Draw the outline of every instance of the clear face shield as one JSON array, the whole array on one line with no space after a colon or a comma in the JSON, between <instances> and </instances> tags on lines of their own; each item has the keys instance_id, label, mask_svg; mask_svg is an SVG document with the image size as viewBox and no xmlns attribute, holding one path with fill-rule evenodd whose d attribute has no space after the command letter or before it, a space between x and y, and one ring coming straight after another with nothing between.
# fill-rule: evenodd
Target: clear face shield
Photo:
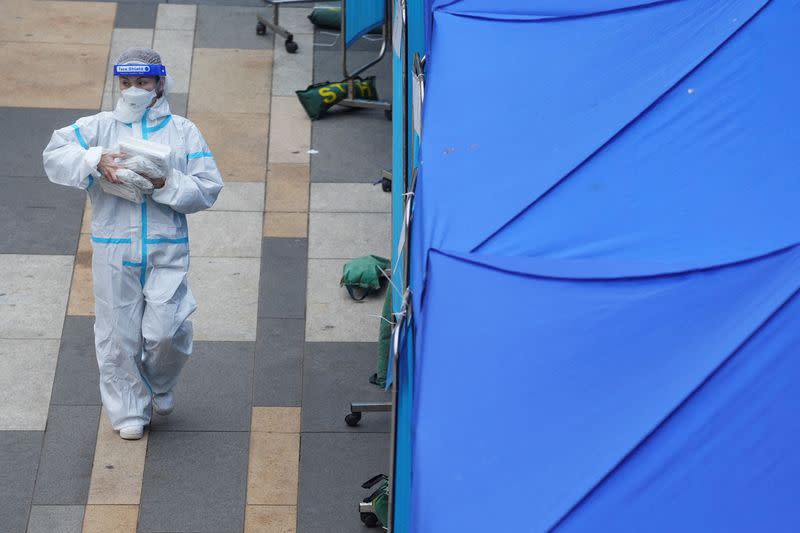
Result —
<instances>
[{"instance_id":1,"label":"clear face shield","mask_svg":"<svg viewBox=\"0 0 800 533\"><path fill-rule=\"evenodd\" d=\"M115 102L114 114L117 119L126 123L137 121L144 115L146 109L155 104L158 99L166 96L170 80L163 65L157 64L128 63L114 65L114 81L112 95Z\"/></svg>"}]
</instances>

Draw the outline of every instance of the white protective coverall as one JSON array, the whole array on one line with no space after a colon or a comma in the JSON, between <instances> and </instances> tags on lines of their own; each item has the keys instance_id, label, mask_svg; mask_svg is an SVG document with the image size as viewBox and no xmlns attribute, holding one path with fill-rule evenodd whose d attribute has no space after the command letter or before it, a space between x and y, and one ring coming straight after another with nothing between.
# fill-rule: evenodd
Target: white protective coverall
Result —
<instances>
[{"instance_id":1,"label":"white protective coverall","mask_svg":"<svg viewBox=\"0 0 800 533\"><path fill-rule=\"evenodd\" d=\"M93 274L95 305L95 342L100 375L101 396L114 428L148 424L151 416L151 395L168 392L176 383L181 369L192 351L192 324L187 318L197 307L188 285L189 249L186 214L209 208L213 205L223 185L221 176L207 144L196 126L186 118L171 115L166 98L162 97L136 122L127 125L115 119L109 111L78 119L75 124L56 130L42 156L48 178L54 183L86 189L92 203ZM157 189L140 204L107 194L93 181L101 179L97 165L104 149L116 150L119 142L132 136L168 145L172 148L172 172L161 189Z\"/></svg>"}]
</instances>

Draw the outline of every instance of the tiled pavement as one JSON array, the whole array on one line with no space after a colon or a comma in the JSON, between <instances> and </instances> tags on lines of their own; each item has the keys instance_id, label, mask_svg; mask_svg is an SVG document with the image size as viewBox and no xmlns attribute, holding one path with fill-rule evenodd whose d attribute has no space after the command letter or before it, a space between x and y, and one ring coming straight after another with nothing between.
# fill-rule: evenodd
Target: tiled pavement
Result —
<instances>
[{"instance_id":1,"label":"tiled pavement","mask_svg":"<svg viewBox=\"0 0 800 533\"><path fill-rule=\"evenodd\" d=\"M342 421L351 400L381 401L387 395L366 382L374 368L380 297L354 304L337 284L344 260L373 252L389 256L389 197L371 184L390 163L390 125L379 111L343 111L311 124L299 106L293 91L315 81L340 79L338 50L323 46L336 38L328 33L315 36L302 8L284 9L281 19L294 31L301 50L294 56L253 31L261 0L231 0L83 2L0 0L0 65L6 77L6 91L0 92L0 162L0 385L0 532L362 532L356 509L361 481L387 469L389 418L384 413L365 416L360 428L347 428ZM199 304L195 322L195 350L177 389L178 407L171 417L156 418L143 441L123 442L111 429L99 399L92 330L91 253L88 224L91 208L82 192L49 184L43 173L40 154L53 129L113 105L108 65L122 49L136 44L160 50L174 79L172 109L196 122L211 146L227 185L213 210L191 216L192 250L191 283ZM386 60L376 68L380 95L388 97L390 79ZM375 43L364 43L352 57L361 62Z\"/></svg>"}]
</instances>

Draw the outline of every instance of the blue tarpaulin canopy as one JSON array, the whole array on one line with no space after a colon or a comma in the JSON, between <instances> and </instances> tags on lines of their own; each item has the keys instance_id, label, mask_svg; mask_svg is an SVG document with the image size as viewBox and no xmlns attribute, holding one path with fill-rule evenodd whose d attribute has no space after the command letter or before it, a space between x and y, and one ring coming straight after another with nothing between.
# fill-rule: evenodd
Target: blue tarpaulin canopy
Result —
<instances>
[{"instance_id":1,"label":"blue tarpaulin canopy","mask_svg":"<svg viewBox=\"0 0 800 533\"><path fill-rule=\"evenodd\" d=\"M795 0L711 0L560 2L552 1L428 0L428 53L421 161L412 230L411 281L414 294L414 381L410 519L412 532L501 531L506 520L513 531L795 531L799 522L794 496L800 489L800 399L794 390L800 379L800 148L799 2Z\"/></svg>"}]
</instances>

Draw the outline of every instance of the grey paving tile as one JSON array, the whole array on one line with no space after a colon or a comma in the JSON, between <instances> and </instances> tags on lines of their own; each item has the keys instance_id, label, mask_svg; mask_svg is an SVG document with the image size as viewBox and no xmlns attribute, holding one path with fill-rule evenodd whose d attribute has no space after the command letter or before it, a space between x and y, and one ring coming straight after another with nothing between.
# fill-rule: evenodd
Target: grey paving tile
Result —
<instances>
[{"instance_id":1,"label":"grey paving tile","mask_svg":"<svg viewBox=\"0 0 800 533\"><path fill-rule=\"evenodd\" d=\"M309 258L331 259L337 258L346 260L371 254L388 258L391 254L391 222L389 213L316 213L312 212L309 217Z\"/></svg>"},{"instance_id":2,"label":"grey paving tile","mask_svg":"<svg viewBox=\"0 0 800 533\"><path fill-rule=\"evenodd\" d=\"M168 0L168 3L173 4L186 4L209 5L235 7L235 6L256 7L263 7L264 3L263 0ZM255 32L255 26L253 26L253 32ZM157 0L162 1L164 0Z\"/></svg>"},{"instance_id":3,"label":"grey paving tile","mask_svg":"<svg viewBox=\"0 0 800 533\"><path fill-rule=\"evenodd\" d=\"M277 96L295 96L295 91L307 88L312 82L313 58L314 53L312 36L305 34L295 35L294 40L298 43L299 49L296 53L288 53L283 45L276 47L273 60L272 95Z\"/></svg>"},{"instance_id":4,"label":"grey paving tile","mask_svg":"<svg viewBox=\"0 0 800 533\"><path fill-rule=\"evenodd\" d=\"M192 316L195 341L255 341L258 309L258 291L260 258L193 257L189 276L191 286L198 304L198 309Z\"/></svg>"},{"instance_id":5,"label":"grey paving tile","mask_svg":"<svg viewBox=\"0 0 800 533\"><path fill-rule=\"evenodd\" d=\"M186 117L187 113L188 99L188 94L184 93L172 93L168 97L171 113L177 115L181 116Z\"/></svg>"},{"instance_id":6,"label":"grey paving tile","mask_svg":"<svg viewBox=\"0 0 800 533\"><path fill-rule=\"evenodd\" d=\"M387 473L389 466L389 436L384 434L343 434L324 433L320 434L301 434L301 457L299 479L298 518L297 533L314 533L325 531L340 533L362 533L366 531L359 519L357 505L368 493L359 485L378 473Z\"/></svg>"},{"instance_id":7,"label":"grey paving tile","mask_svg":"<svg viewBox=\"0 0 800 533\"><path fill-rule=\"evenodd\" d=\"M81 190L55 185L45 178L27 177L20 178L0 177L0 188L3 192L0 202L0 254L31 254L72 255L76 253L78 236L85 202L86 193Z\"/></svg>"},{"instance_id":8,"label":"grey paving tile","mask_svg":"<svg viewBox=\"0 0 800 533\"><path fill-rule=\"evenodd\" d=\"M0 144L0 159L3 163L3 174L10 176L45 176L42 160L42 152L48 143L54 130L74 123L77 118L93 114L93 112L86 110L21 108L0 107L0 122L6 132L13 132L13 135L6 134Z\"/></svg>"},{"instance_id":9,"label":"grey paving tile","mask_svg":"<svg viewBox=\"0 0 800 533\"><path fill-rule=\"evenodd\" d=\"M99 390L99 375L94 342L94 317L87 317L67 316L64 323L50 405L101 405Z\"/></svg>"},{"instance_id":10,"label":"grey paving tile","mask_svg":"<svg viewBox=\"0 0 800 533\"><path fill-rule=\"evenodd\" d=\"M281 319L261 318L258 323L253 386L253 406L300 406L302 393L302 363L304 344L305 324L303 319Z\"/></svg>"},{"instance_id":11,"label":"grey paving tile","mask_svg":"<svg viewBox=\"0 0 800 533\"><path fill-rule=\"evenodd\" d=\"M44 440L44 444L36 481L33 503L39 505L84 505L87 501L100 412L100 406L51 406Z\"/></svg>"},{"instance_id":12,"label":"grey paving tile","mask_svg":"<svg viewBox=\"0 0 800 533\"><path fill-rule=\"evenodd\" d=\"M369 383L368 378L376 369L377 343L307 343L303 363L302 432L390 432L390 413L368 413L364 415L359 426L352 428L344 424L344 416L349 413L350 402L379 402L390 401L390 394Z\"/></svg>"},{"instance_id":13,"label":"grey paving tile","mask_svg":"<svg viewBox=\"0 0 800 533\"><path fill-rule=\"evenodd\" d=\"M254 342L194 342L194 350L182 373L181 378L175 390L177 403L173 413L165 417L156 415L151 421L151 431L248 431L250 427Z\"/></svg>"},{"instance_id":14,"label":"grey paving tile","mask_svg":"<svg viewBox=\"0 0 800 533\"><path fill-rule=\"evenodd\" d=\"M310 211L316 212L363 213L391 213L391 194L385 193L379 185L363 183L315 183L311 185L310 198Z\"/></svg>"},{"instance_id":15,"label":"grey paving tile","mask_svg":"<svg viewBox=\"0 0 800 533\"><path fill-rule=\"evenodd\" d=\"M305 317L307 259L308 243L307 239L273 238L263 238L262 250L258 316L272 318L301 318Z\"/></svg>"},{"instance_id":16,"label":"grey paving tile","mask_svg":"<svg viewBox=\"0 0 800 533\"><path fill-rule=\"evenodd\" d=\"M157 532L189 532L202 533L239 532L243 529L247 476L249 433L245 432L214 433L210 432L154 432L150 434L144 475L138 532L142 533Z\"/></svg>"},{"instance_id":17,"label":"grey paving tile","mask_svg":"<svg viewBox=\"0 0 800 533\"><path fill-rule=\"evenodd\" d=\"M44 430L46 426L50 398L58 355L58 340L4 339L0 338L0 406L0 430ZM0 305L0 318L4 317ZM27 320L36 315L27 315Z\"/></svg>"},{"instance_id":18,"label":"grey paving tile","mask_svg":"<svg viewBox=\"0 0 800 533\"><path fill-rule=\"evenodd\" d=\"M158 8L156 24L156 29L179 30L195 30L196 26L196 14L197 10L195 5L173 5L161 3Z\"/></svg>"},{"instance_id":19,"label":"grey paving tile","mask_svg":"<svg viewBox=\"0 0 800 533\"><path fill-rule=\"evenodd\" d=\"M41 449L43 433L38 431L0 431L0 496L0 531L11 533L24 533L28 522L29 514Z\"/></svg>"},{"instance_id":20,"label":"grey paving tile","mask_svg":"<svg viewBox=\"0 0 800 533\"><path fill-rule=\"evenodd\" d=\"M0 278L0 339L59 339L61 335L73 268L74 256L50 255L0 254L0 270L3 274ZM56 358L54 353L53 366L54 371Z\"/></svg>"},{"instance_id":21,"label":"grey paving tile","mask_svg":"<svg viewBox=\"0 0 800 533\"><path fill-rule=\"evenodd\" d=\"M145 2L129 3L122 2L117 6L116 15L114 26L117 28L155 28L157 8L158 4Z\"/></svg>"},{"instance_id":22,"label":"grey paving tile","mask_svg":"<svg viewBox=\"0 0 800 533\"><path fill-rule=\"evenodd\" d=\"M258 49L272 48L273 39L257 34L255 30L257 22L257 14L265 12L264 8L254 7L245 7L226 4L222 5L199 5L197 15L197 31L195 35L195 48L225 48ZM244 1L241 5L245 5Z\"/></svg>"},{"instance_id":23,"label":"grey paving tile","mask_svg":"<svg viewBox=\"0 0 800 533\"><path fill-rule=\"evenodd\" d=\"M29 518L27 533L81 533L84 511L84 505L74 506L46 506L34 505L31 509L30 520Z\"/></svg>"}]
</instances>

